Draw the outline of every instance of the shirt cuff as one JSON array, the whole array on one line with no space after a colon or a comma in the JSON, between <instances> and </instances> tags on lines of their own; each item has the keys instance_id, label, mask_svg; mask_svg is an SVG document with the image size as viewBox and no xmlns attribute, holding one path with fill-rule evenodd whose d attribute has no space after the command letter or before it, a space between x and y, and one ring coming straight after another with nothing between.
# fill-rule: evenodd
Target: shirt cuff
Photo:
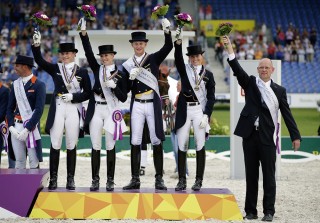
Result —
<instances>
[{"instance_id":1,"label":"shirt cuff","mask_svg":"<svg viewBox=\"0 0 320 223\"><path fill-rule=\"evenodd\" d=\"M235 53L231 53L233 54L229 54L229 61L233 60L234 58L235 60Z\"/></svg>"}]
</instances>

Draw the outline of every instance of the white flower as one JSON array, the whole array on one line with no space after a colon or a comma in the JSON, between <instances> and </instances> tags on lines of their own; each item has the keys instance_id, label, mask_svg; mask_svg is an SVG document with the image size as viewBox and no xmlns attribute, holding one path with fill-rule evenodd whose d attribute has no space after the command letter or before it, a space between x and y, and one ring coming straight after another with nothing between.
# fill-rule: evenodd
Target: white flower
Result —
<instances>
[{"instance_id":1,"label":"white flower","mask_svg":"<svg viewBox=\"0 0 320 223\"><path fill-rule=\"evenodd\" d=\"M49 19L47 18L49 17L44 14L42 14L41 17L42 18L46 20Z\"/></svg>"},{"instance_id":2,"label":"white flower","mask_svg":"<svg viewBox=\"0 0 320 223\"><path fill-rule=\"evenodd\" d=\"M188 15L187 20L187 21L191 21L192 19L190 15Z\"/></svg>"}]
</instances>

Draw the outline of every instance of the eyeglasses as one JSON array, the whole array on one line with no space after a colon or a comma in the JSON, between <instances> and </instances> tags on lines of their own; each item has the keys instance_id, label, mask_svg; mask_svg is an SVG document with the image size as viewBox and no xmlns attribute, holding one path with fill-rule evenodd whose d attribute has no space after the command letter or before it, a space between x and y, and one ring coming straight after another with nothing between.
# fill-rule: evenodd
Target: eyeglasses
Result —
<instances>
[{"instance_id":1,"label":"eyeglasses","mask_svg":"<svg viewBox=\"0 0 320 223\"><path fill-rule=\"evenodd\" d=\"M259 70L267 70L271 69L271 67L258 67Z\"/></svg>"}]
</instances>

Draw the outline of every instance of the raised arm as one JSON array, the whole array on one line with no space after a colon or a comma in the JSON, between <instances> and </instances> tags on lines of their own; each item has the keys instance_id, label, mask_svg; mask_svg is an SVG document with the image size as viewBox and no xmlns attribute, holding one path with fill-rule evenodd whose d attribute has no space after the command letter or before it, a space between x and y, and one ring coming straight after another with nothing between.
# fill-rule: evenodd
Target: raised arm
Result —
<instances>
[{"instance_id":1,"label":"raised arm","mask_svg":"<svg viewBox=\"0 0 320 223\"><path fill-rule=\"evenodd\" d=\"M186 75L186 70L182 53L182 42L181 40L177 40L174 42L175 50L174 55L175 63L177 70L180 75L181 76Z\"/></svg>"},{"instance_id":2,"label":"raised arm","mask_svg":"<svg viewBox=\"0 0 320 223\"><path fill-rule=\"evenodd\" d=\"M234 76L236 76L239 84L243 89L246 89L250 80L250 79L249 75L245 72L238 62L238 61L235 57L235 56L231 42L228 36L223 36L222 38L222 42L223 42L227 50L229 55L229 59L227 60L230 66L234 73Z\"/></svg>"},{"instance_id":3,"label":"raised arm","mask_svg":"<svg viewBox=\"0 0 320 223\"><path fill-rule=\"evenodd\" d=\"M33 36L34 43L31 47L35 61L41 68L51 75L54 73L55 73L56 67L58 65L50 63L43 59L42 55L41 54L40 47L41 39L41 35L39 31L35 31L34 35Z\"/></svg>"},{"instance_id":4,"label":"raised arm","mask_svg":"<svg viewBox=\"0 0 320 223\"><path fill-rule=\"evenodd\" d=\"M173 47L172 39L171 35L171 31L169 30L170 24L170 23L167 19L163 19L162 24L162 25L164 32L165 38L165 42L161 49L158 51L154 53L154 57L156 61L156 62L159 66L165 59L172 49Z\"/></svg>"},{"instance_id":5,"label":"raised arm","mask_svg":"<svg viewBox=\"0 0 320 223\"><path fill-rule=\"evenodd\" d=\"M85 28L82 27L83 25L81 27L81 32L79 33L85 53L85 55L89 64L89 65L94 72L98 69L100 68L100 66L97 61L94 55L89 38L89 37L85 29ZM83 18L79 21L83 20L85 24L85 20Z\"/></svg>"}]
</instances>

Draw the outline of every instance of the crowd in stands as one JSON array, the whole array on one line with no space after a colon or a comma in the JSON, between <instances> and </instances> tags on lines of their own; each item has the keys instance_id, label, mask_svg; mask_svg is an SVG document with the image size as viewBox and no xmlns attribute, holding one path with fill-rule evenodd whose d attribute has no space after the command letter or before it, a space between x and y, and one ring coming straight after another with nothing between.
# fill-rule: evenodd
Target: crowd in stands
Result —
<instances>
[{"instance_id":1,"label":"crowd in stands","mask_svg":"<svg viewBox=\"0 0 320 223\"><path fill-rule=\"evenodd\" d=\"M97 12L97 22L87 22L87 28L95 30L119 30L130 29L134 30L143 29L151 30L160 29L160 23L150 19L152 8L156 5L170 4L170 8L167 17L173 25L173 15L179 13L180 9L178 0L96 0L92 1L78 0L67 0L63 1L55 0L38 1L34 0L2 0L0 4L0 13L1 17L0 22L0 47L1 51L0 58L0 62L4 70L3 81L14 81L18 76L14 73L12 61L14 61L17 54L29 55L32 56L31 47L31 38L34 30L34 26L30 18L32 14L40 10L46 13L52 20L53 26L48 28L40 27L42 38L42 52L46 60L56 63L58 60L58 53L59 43L68 42L73 40L68 34L68 30L76 30L79 19L82 15L76 6L83 4L92 4L96 6ZM259 59L263 57L267 57L271 59L279 59L283 61L304 63L314 61L317 38L317 33L315 27L310 30L305 29L301 32L292 24L288 24L288 27L283 28L279 25L274 33L269 34L266 24L262 24L259 28L251 32L243 32L233 31L231 37L235 50L238 59ZM228 67L226 63L227 54L224 50L224 46L217 40L214 47L216 52L216 59L220 61L227 71ZM213 19L213 10L211 4L203 4L199 3L199 19ZM205 44L205 33L195 29L196 35L196 43ZM35 73L44 80L49 79L46 73L40 69L36 69ZM47 87L48 93L50 90L50 83Z\"/></svg>"},{"instance_id":2,"label":"crowd in stands","mask_svg":"<svg viewBox=\"0 0 320 223\"><path fill-rule=\"evenodd\" d=\"M236 54L237 59L242 60L267 58L279 60L286 62L298 62L300 63L313 62L314 58L317 39L317 33L315 28L312 28L309 33L306 28L301 32L290 23L285 33L279 25L276 33L269 35L267 33L267 28L265 24L262 24L259 28L251 32L242 32L236 31L230 34L230 38L233 44ZM218 38L215 44L216 60L219 60L223 66L226 74L229 74L229 67L227 61L228 55ZM224 78L228 83L228 77Z\"/></svg>"}]
</instances>

